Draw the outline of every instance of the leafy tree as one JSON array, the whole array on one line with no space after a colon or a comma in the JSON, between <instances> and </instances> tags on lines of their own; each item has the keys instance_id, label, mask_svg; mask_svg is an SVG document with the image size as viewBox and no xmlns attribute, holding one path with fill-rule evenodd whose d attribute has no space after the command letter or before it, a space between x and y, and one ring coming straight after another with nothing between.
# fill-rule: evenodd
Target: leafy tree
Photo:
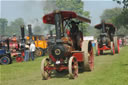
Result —
<instances>
[{"instance_id":1,"label":"leafy tree","mask_svg":"<svg viewBox=\"0 0 128 85\"><path fill-rule=\"evenodd\" d=\"M122 13L118 16L117 16L115 20L115 24L118 24L120 27L123 26L127 29L128 29L128 10Z\"/></svg>"},{"instance_id":2,"label":"leafy tree","mask_svg":"<svg viewBox=\"0 0 128 85\"><path fill-rule=\"evenodd\" d=\"M126 34L128 27L128 21L127 23L128 17L127 18L128 14L127 16L128 13L123 14L125 13L123 12L122 14L123 9L122 11L122 8L114 8L112 9L106 9L101 16L101 19L105 19L105 21L111 23L115 25L118 30L117 31L118 36L119 35ZM127 12L128 12L128 11L127 10Z\"/></svg>"},{"instance_id":3,"label":"leafy tree","mask_svg":"<svg viewBox=\"0 0 128 85\"><path fill-rule=\"evenodd\" d=\"M87 17L88 19L89 17L89 12L85 11L84 10L83 5L84 5L83 1L79 0L57 0L51 1L47 0L45 3L46 5L44 7L44 12L47 13L52 11L56 9L61 10L66 10L73 11L79 14ZM86 23L83 24L80 26L84 28L84 35L85 35L87 31L86 30L87 26L88 28L88 24L84 24ZM48 26L47 24L45 28L50 30L51 26L51 25Z\"/></svg>"},{"instance_id":4,"label":"leafy tree","mask_svg":"<svg viewBox=\"0 0 128 85\"><path fill-rule=\"evenodd\" d=\"M120 0L114 0L112 1L117 1L118 4L123 4L123 9L121 14L116 18L115 23L117 23L121 26L124 26L127 30L128 28L128 21L127 23L128 17L128 0L122 0L124 1ZM118 23L118 21L119 21L119 22Z\"/></svg>"},{"instance_id":5,"label":"leafy tree","mask_svg":"<svg viewBox=\"0 0 128 85\"><path fill-rule=\"evenodd\" d=\"M112 0L115 1L119 4L123 4L123 8L125 9L128 8L128 0Z\"/></svg>"},{"instance_id":6,"label":"leafy tree","mask_svg":"<svg viewBox=\"0 0 128 85\"><path fill-rule=\"evenodd\" d=\"M24 20L21 18L17 18L19 19L16 19L10 23L11 24L7 27L6 34L9 35L13 35L15 32L16 35L20 35L21 34L20 27L22 25L24 25Z\"/></svg>"},{"instance_id":7,"label":"leafy tree","mask_svg":"<svg viewBox=\"0 0 128 85\"><path fill-rule=\"evenodd\" d=\"M92 26L89 26L87 29L87 34L88 32L87 36L94 36L96 38L99 36L100 32L101 31L96 29Z\"/></svg>"},{"instance_id":8,"label":"leafy tree","mask_svg":"<svg viewBox=\"0 0 128 85\"><path fill-rule=\"evenodd\" d=\"M119 27L119 23L118 25L119 21L117 22L116 23L116 19L121 13L122 9L120 8L114 8L112 9L108 9L104 10L103 14L100 16L101 20L104 20L109 23L115 24L115 26Z\"/></svg>"},{"instance_id":9,"label":"leafy tree","mask_svg":"<svg viewBox=\"0 0 128 85\"><path fill-rule=\"evenodd\" d=\"M5 35L5 31L7 26L8 20L4 18L0 18L0 33L1 35Z\"/></svg>"},{"instance_id":10,"label":"leafy tree","mask_svg":"<svg viewBox=\"0 0 128 85\"><path fill-rule=\"evenodd\" d=\"M117 32L118 35L127 35L128 34L128 30L123 26L121 26L119 30Z\"/></svg>"},{"instance_id":11,"label":"leafy tree","mask_svg":"<svg viewBox=\"0 0 128 85\"><path fill-rule=\"evenodd\" d=\"M61 0L56 0L56 5L59 10L66 10L73 11L80 15L87 16L85 17L89 18L89 12L85 11L84 10L83 6L84 8L84 4L83 1L79 0L69 0L67 1L63 0L59 1ZM87 34L87 30L86 29L89 25L85 23L82 23L80 26L81 29L82 27L84 35L86 35Z\"/></svg>"}]
</instances>

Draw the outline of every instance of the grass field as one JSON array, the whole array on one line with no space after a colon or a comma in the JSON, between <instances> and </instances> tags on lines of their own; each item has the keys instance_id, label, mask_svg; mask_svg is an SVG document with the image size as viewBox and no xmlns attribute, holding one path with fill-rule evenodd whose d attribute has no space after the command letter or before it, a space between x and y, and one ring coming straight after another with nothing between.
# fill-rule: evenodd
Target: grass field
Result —
<instances>
[{"instance_id":1,"label":"grass field","mask_svg":"<svg viewBox=\"0 0 128 85\"><path fill-rule=\"evenodd\" d=\"M111 55L95 56L95 66L94 71L90 72L88 72L80 73L78 78L74 80L69 79L67 75L60 76L63 74L59 74L55 76L49 80L43 80L41 79L40 70L40 64L43 57L38 58L34 61L18 63L14 62L13 64L9 65L0 65L0 85L128 85L128 47L122 47L119 55L117 54L113 56Z\"/></svg>"}]
</instances>

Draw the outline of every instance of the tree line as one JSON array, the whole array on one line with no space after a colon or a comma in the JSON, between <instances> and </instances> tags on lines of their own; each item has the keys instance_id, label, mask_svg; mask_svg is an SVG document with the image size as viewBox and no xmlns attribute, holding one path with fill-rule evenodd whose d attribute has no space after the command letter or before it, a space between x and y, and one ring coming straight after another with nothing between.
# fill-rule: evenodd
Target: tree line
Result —
<instances>
[{"instance_id":1,"label":"tree line","mask_svg":"<svg viewBox=\"0 0 128 85\"><path fill-rule=\"evenodd\" d=\"M84 2L81 0L66 0L68 1L62 0L53 0L49 1L51 0L47 0L42 2L45 3L43 8L44 14L46 14L50 12L52 12L52 11L57 9L58 10L68 10L76 12L76 13L87 17L88 19L89 17L89 12L84 10ZM20 30L18 29L20 29L20 25L25 24L24 20L21 18L19 18L13 21L9 24L8 25L8 20L6 19L2 19L1 17L0 22L0 35L4 34L5 35L13 35L13 33L17 33L15 34L18 35L20 34ZM37 25L33 28L35 28L34 31L35 34L41 34L41 32L44 32L40 30L47 30L49 32L51 30L55 31L51 28L53 28L52 25L43 24L42 26L44 27L42 27ZM84 28L83 32L84 30L84 35L88 34L87 33L87 32L86 28L90 25L83 23L85 24L80 24L82 25L80 26Z\"/></svg>"},{"instance_id":2,"label":"tree line","mask_svg":"<svg viewBox=\"0 0 128 85\"><path fill-rule=\"evenodd\" d=\"M128 0L122 0L124 1L118 0L113 0L115 1L119 4L123 4L123 7L122 8L116 7L117 8L108 9L104 10L104 11L100 18L106 21L106 22L114 24L117 29L117 35L127 35L128 31Z\"/></svg>"},{"instance_id":3,"label":"tree line","mask_svg":"<svg viewBox=\"0 0 128 85\"><path fill-rule=\"evenodd\" d=\"M116 0L112 0L115 1L119 4L123 4L123 8L116 8L108 9L104 10L104 11L100 18L105 20L106 22L114 24L118 30L117 33L118 34L127 34L128 30L128 21L127 23L128 17L127 18L128 14L128 0L122 0L124 1ZM43 7L44 14L46 14L50 12L51 12L56 9L61 10L70 10L75 12L80 15L82 15L88 18L90 17L90 13L89 12L84 10L84 2L81 0L66 0L68 1L62 0L55 0L49 1L51 0L47 0L42 2L45 3ZM20 25L24 25L25 23L23 19L21 18L15 19L15 20L10 22L9 24L8 21L8 20L4 18L0 18L0 35L13 35L15 33L16 35L20 35ZM47 33L53 28L52 25L42 24L44 25L37 25L33 27L34 29L34 33L37 34L41 34L45 31L43 30L47 31ZM89 24L84 23L84 24L81 25L81 28L85 28L83 30L84 35L90 35L94 33L89 33L91 30L91 32L95 32L95 30L93 29L88 31ZM27 29L24 30L27 32ZM92 26L91 28L93 28Z\"/></svg>"}]
</instances>

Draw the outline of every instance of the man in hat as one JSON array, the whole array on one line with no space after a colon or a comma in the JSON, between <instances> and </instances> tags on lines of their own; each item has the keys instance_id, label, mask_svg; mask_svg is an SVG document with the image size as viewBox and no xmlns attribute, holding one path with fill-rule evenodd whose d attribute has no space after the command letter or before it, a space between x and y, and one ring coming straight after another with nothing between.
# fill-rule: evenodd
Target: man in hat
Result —
<instances>
[{"instance_id":1,"label":"man in hat","mask_svg":"<svg viewBox=\"0 0 128 85\"><path fill-rule=\"evenodd\" d=\"M30 56L33 61L34 61L34 53L36 48L34 42L31 42L30 47Z\"/></svg>"},{"instance_id":2,"label":"man in hat","mask_svg":"<svg viewBox=\"0 0 128 85\"><path fill-rule=\"evenodd\" d=\"M25 54L24 61L28 61L29 59L29 55L30 51L29 53L30 43L29 42L25 44Z\"/></svg>"}]
</instances>

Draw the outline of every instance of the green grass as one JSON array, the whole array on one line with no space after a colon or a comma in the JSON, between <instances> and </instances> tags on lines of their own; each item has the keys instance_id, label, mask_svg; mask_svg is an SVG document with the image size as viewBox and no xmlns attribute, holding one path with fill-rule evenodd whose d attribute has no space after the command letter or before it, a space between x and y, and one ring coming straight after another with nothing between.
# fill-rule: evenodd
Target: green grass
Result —
<instances>
[{"instance_id":1,"label":"green grass","mask_svg":"<svg viewBox=\"0 0 128 85\"><path fill-rule=\"evenodd\" d=\"M0 65L0 85L128 85L128 47L124 47L120 49L122 50L121 51L119 55L117 54L113 56L111 55L95 56L95 66L94 71L90 72L88 72L80 73L78 78L74 80L69 79L68 76L68 75L63 76L57 75L55 77L48 80L43 80L41 79L40 70L40 64L43 57L38 58L33 61L18 63L14 62L13 64L9 65Z\"/></svg>"}]
</instances>

